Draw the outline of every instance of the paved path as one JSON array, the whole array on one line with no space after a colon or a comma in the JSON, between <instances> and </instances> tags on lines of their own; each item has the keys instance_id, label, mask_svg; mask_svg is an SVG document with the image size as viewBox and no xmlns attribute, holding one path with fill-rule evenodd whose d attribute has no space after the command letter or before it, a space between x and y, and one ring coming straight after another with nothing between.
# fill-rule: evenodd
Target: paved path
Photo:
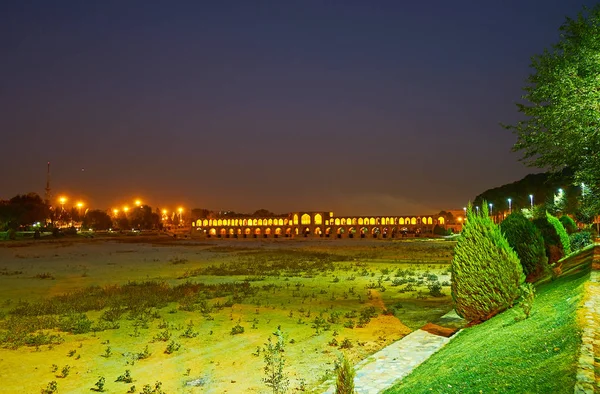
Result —
<instances>
[{"instance_id":1,"label":"paved path","mask_svg":"<svg viewBox=\"0 0 600 394\"><path fill-rule=\"evenodd\" d=\"M592 270L590 275L590 279L585 285L585 290L583 310L583 322L582 342L578 364L576 379L576 384L574 390L574 394L587 394L600 393L600 271Z\"/></svg>"},{"instance_id":2,"label":"paved path","mask_svg":"<svg viewBox=\"0 0 600 394\"><path fill-rule=\"evenodd\" d=\"M408 375L411 371L450 341L450 338L434 335L422 330L417 330L374 354L356 365L355 389L357 394L375 394L392 386L394 382ZM329 394L335 393L335 383L323 392Z\"/></svg>"}]
</instances>

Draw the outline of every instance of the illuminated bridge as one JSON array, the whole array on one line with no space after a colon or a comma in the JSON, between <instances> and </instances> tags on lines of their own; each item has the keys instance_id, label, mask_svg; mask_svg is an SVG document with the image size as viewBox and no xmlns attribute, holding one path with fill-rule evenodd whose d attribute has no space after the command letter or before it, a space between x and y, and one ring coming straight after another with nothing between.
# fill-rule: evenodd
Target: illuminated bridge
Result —
<instances>
[{"instance_id":1,"label":"illuminated bridge","mask_svg":"<svg viewBox=\"0 0 600 394\"><path fill-rule=\"evenodd\" d=\"M437 215L407 216L353 216L335 217L333 212L296 212L288 214L266 217L244 216L227 217L225 214L218 218L210 217L192 218L192 233L196 236L231 238L305 237L368 238L393 238L417 235L423 233L431 233L435 225L445 226L447 218Z\"/></svg>"}]
</instances>

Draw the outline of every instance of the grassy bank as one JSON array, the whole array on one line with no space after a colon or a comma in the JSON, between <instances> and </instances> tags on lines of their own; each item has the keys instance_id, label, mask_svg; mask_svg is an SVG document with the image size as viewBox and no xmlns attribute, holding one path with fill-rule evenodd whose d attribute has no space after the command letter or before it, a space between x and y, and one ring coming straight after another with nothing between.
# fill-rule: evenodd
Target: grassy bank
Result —
<instances>
[{"instance_id":1,"label":"grassy bank","mask_svg":"<svg viewBox=\"0 0 600 394\"><path fill-rule=\"evenodd\" d=\"M466 329L456 338L401 382L385 393L484 393L490 392L513 393L572 393L575 381L576 362L580 343L580 330L577 324L576 310L583 294L583 286L589 273L578 273L543 285L538 290L531 316L528 320L516 320L522 313L519 308L512 309L480 325Z\"/></svg>"}]
</instances>

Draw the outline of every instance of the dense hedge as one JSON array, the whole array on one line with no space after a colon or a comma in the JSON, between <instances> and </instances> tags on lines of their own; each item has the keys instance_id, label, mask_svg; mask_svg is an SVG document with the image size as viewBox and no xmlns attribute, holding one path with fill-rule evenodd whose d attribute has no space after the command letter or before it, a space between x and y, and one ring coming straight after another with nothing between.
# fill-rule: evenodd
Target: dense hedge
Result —
<instances>
[{"instance_id":1,"label":"dense hedge","mask_svg":"<svg viewBox=\"0 0 600 394\"><path fill-rule=\"evenodd\" d=\"M566 215L562 215L559 219L565 229L569 235L570 235L578 231L578 229L577 225L573 219L570 216Z\"/></svg>"},{"instance_id":2,"label":"dense hedge","mask_svg":"<svg viewBox=\"0 0 600 394\"><path fill-rule=\"evenodd\" d=\"M502 232L509 244L517 254L519 258L528 282L533 282L545 272L549 269L547 256L545 250L544 240L541 233L530 220L527 219L522 213L514 212L507 217L500 225Z\"/></svg>"},{"instance_id":3,"label":"dense hedge","mask_svg":"<svg viewBox=\"0 0 600 394\"><path fill-rule=\"evenodd\" d=\"M552 265L565 256L563 245L555 227L548 221L547 217L543 216L533 220L533 224L541 233L544 240L545 250L549 265Z\"/></svg>"},{"instance_id":4,"label":"dense hedge","mask_svg":"<svg viewBox=\"0 0 600 394\"><path fill-rule=\"evenodd\" d=\"M579 232L574 233L569 236L571 244L572 251L577 251L593 243L595 238L591 232L587 230L584 230Z\"/></svg>"},{"instance_id":5,"label":"dense hedge","mask_svg":"<svg viewBox=\"0 0 600 394\"><path fill-rule=\"evenodd\" d=\"M561 243L563 247L564 254L567 255L571 253L570 241L569 237L565 228L559 219L549 213L545 213L549 223L554 227L559 237Z\"/></svg>"},{"instance_id":6,"label":"dense hedge","mask_svg":"<svg viewBox=\"0 0 600 394\"><path fill-rule=\"evenodd\" d=\"M524 275L518 256L510 246L497 225L494 224L488 214L487 205L483 204L482 214L477 215L470 204L467 211L467 220L456 246L452 266L452 296L457 314L470 321L483 321L512 306L515 301L520 295L520 286L524 280Z\"/></svg>"}]
</instances>

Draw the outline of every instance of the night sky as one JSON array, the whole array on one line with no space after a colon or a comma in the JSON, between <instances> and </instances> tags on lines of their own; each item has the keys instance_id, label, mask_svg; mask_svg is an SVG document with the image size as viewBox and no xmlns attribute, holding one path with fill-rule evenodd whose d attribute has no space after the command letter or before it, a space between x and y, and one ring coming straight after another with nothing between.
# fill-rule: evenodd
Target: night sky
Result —
<instances>
[{"instance_id":1,"label":"night sky","mask_svg":"<svg viewBox=\"0 0 600 394\"><path fill-rule=\"evenodd\" d=\"M331 210L338 214L421 214L461 208L479 193L541 170L526 168L510 150L516 137L498 125L520 119L516 107L529 72L530 57L558 41L560 24L594 2L573 0L473 1L175 1L14 1L0 3L0 200L31 191L44 195L47 161L52 162L52 192L83 200L91 207L106 209L139 199L155 207L197 207L250 213L262 207L278 213L296 210Z\"/></svg>"}]
</instances>

